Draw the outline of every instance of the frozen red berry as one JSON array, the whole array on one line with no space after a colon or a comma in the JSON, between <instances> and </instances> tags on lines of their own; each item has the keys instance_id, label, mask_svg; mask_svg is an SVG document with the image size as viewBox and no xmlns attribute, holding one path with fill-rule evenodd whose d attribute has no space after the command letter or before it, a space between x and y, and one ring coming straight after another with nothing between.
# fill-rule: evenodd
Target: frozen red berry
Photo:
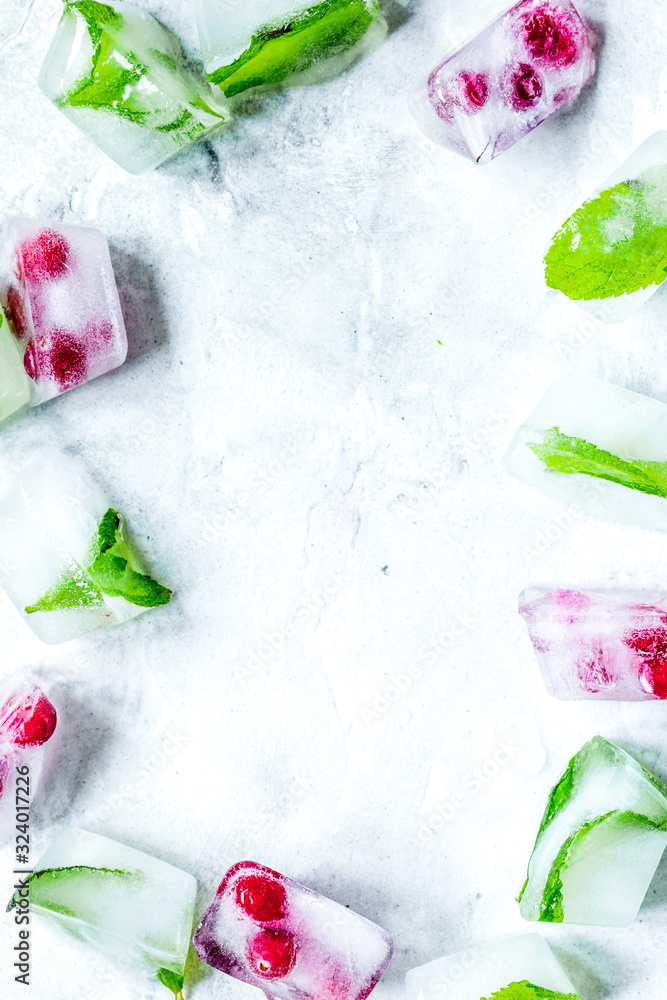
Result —
<instances>
[{"instance_id":1,"label":"frozen red berry","mask_svg":"<svg viewBox=\"0 0 667 1000\"><path fill-rule=\"evenodd\" d=\"M429 90L432 102L437 114L444 120L453 122L455 109L459 110L464 114L469 116L478 113L486 104L489 94L489 84L488 77L484 74L464 71L443 84L438 70L429 79Z\"/></svg>"},{"instance_id":2,"label":"frozen red berry","mask_svg":"<svg viewBox=\"0 0 667 1000\"><path fill-rule=\"evenodd\" d=\"M11 697L0 710L0 729L16 746L27 747L40 746L48 741L54 733L57 722L56 710L49 700L40 690L36 690L20 700Z\"/></svg>"},{"instance_id":3,"label":"frozen red berry","mask_svg":"<svg viewBox=\"0 0 667 1000\"><path fill-rule=\"evenodd\" d=\"M29 342L24 355L24 367L30 378L37 380L52 380L58 384L60 391L64 391L85 382L87 377L87 361L85 348L71 334L58 330L54 330Z\"/></svg>"},{"instance_id":4,"label":"frozen red berry","mask_svg":"<svg viewBox=\"0 0 667 1000\"><path fill-rule=\"evenodd\" d=\"M643 679L648 691L656 697L665 700L667 699L667 659L654 660L647 664L643 674Z\"/></svg>"},{"instance_id":5,"label":"frozen red berry","mask_svg":"<svg viewBox=\"0 0 667 1000\"><path fill-rule=\"evenodd\" d=\"M260 923L267 923L279 920L287 913L287 897L283 885L274 877L267 873L253 873L241 877L236 884L235 891L236 902L247 915Z\"/></svg>"},{"instance_id":6,"label":"frozen red berry","mask_svg":"<svg viewBox=\"0 0 667 1000\"><path fill-rule=\"evenodd\" d=\"M599 647L588 649L577 658L577 670L582 689L591 694L598 693L609 686L613 679L606 665L604 650Z\"/></svg>"},{"instance_id":7,"label":"frozen red berry","mask_svg":"<svg viewBox=\"0 0 667 1000\"><path fill-rule=\"evenodd\" d=\"M71 251L69 243L62 235L51 229L42 229L38 234L27 239L20 245L18 253L20 264L20 269L27 279L39 282L54 280L62 276L67 270L70 263Z\"/></svg>"},{"instance_id":8,"label":"frozen red berry","mask_svg":"<svg viewBox=\"0 0 667 1000\"><path fill-rule=\"evenodd\" d=\"M527 16L523 23L523 35L526 47L532 58L539 63L559 67L570 65L575 62L579 54L578 33L577 26L569 13L548 3L544 3Z\"/></svg>"},{"instance_id":9,"label":"frozen red berry","mask_svg":"<svg viewBox=\"0 0 667 1000\"><path fill-rule=\"evenodd\" d=\"M283 931L273 930L263 930L250 942L247 952L247 959L252 970L261 978L272 980L285 977L295 965L297 949L292 935Z\"/></svg>"},{"instance_id":10,"label":"frozen red berry","mask_svg":"<svg viewBox=\"0 0 667 1000\"><path fill-rule=\"evenodd\" d=\"M667 629L659 626L653 628L633 630L624 636L624 643L637 652L648 658L658 658L667 657Z\"/></svg>"},{"instance_id":11,"label":"frozen red berry","mask_svg":"<svg viewBox=\"0 0 667 1000\"><path fill-rule=\"evenodd\" d=\"M527 110L534 106L541 97L543 90L542 80L535 68L527 64L521 64L512 70L509 81L509 93L510 101L515 110Z\"/></svg>"}]
</instances>

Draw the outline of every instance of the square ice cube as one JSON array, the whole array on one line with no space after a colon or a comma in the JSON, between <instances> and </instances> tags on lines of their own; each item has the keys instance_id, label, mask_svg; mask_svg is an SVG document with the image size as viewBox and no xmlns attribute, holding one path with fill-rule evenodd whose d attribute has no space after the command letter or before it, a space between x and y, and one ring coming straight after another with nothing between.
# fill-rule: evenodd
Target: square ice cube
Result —
<instances>
[{"instance_id":1,"label":"square ice cube","mask_svg":"<svg viewBox=\"0 0 667 1000\"><path fill-rule=\"evenodd\" d=\"M651 297L665 280L667 269L667 131L661 131L648 138L563 225L555 236L545 256L545 276L547 285L558 290L601 321L611 323L623 322Z\"/></svg>"},{"instance_id":2,"label":"square ice cube","mask_svg":"<svg viewBox=\"0 0 667 1000\"><path fill-rule=\"evenodd\" d=\"M546 942L537 933L515 937L450 955L409 971L406 978L407 1000L514 1000L520 994L522 1000L579 1000L574 988ZM519 994L516 989L523 986Z\"/></svg>"},{"instance_id":3,"label":"square ice cube","mask_svg":"<svg viewBox=\"0 0 667 1000\"><path fill-rule=\"evenodd\" d=\"M250 862L239 862L227 872L194 937L193 947L204 962L281 1000L365 1000L379 980L389 963L393 949L391 938L385 931L365 918L266 867Z\"/></svg>"},{"instance_id":4,"label":"square ice cube","mask_svg":"<svg viewBox=\"0 0 667 1000\"><path fill-rule=\"evenodd\" d=\"M125 2L90 3L83 1L68 3L40 73L39 85L44 94L95 143L122 167L132 173L141 173L154 167L194 141L212 134L228 117L227 107L212 92L208 85L186 66L180 46L174 36L146 11Z\"/></svg>"},{"instance_id":5,"label":"square ice cube","mask_svg":"<svg viewBox=\"0 0 667 1000\"><path fill-rule=\"evenodd\" d=\"M339 74L386 38L387 25L376 0L330 0L308 5L295 0L251 0L230 4L222 0L194 0L206 72L211 83L218 84L228 98L249 89L273 89L278 86L298 86L318 83Z\"/></svg>"},{"instance_id":6,"label":"square ice cube","mask_svg":"<svg viewBox=\"0 0 667 1000\"><path fill-rule=\"evenodd\" d=\"M58 838L39 861L29 879L30 911L49 918L73 935L109 957L124 968L156 978L180 996L192 930L197 883L193 876L149 855L99 835L78 829L69 829ZM18 906L19 898L15 895L11 903Z\"/></svg>"},{"instance_id":7,"label":"square ice cube","mask_svg":"<svg viewBox=\"0 0 667 1000\"><path fill-rule=\"evenodd\" d=\"M427 137L478 163L486 163L507 149L580 93L595 72L595 59L588 32L575 7L569 0L520 0L495 20L470 42L450 56L414 85L409 96L411 110L420 128Z\"/></svg>"},{"instance_id":8,"label":"square ice cube","mask_svg":"<svg viewBox=\"0 0 667 1000\"><path fill-rule=\"evenodd\" d=\"M3 308L0 303L0 422L4 420L30 402L31 394L31 384L25 371L19 346L9 325Z\"/></svg>"},{"instance_id":9,"label":"square ice cube","mask_svg":"<svg viewBox=\"0 0 667 1000\"><path fill-rule=\"evenodd\" d=\"M124 622L151 608L168 602L172 593L148 576L140 555L126 536L124 519L114 508L102 490L80 463L56 451L35 460L20 472L0 502L0 583L37 636L47 643L58 643Z\"/></svg>"},{"instance_id":10,"label":"square ice cube","mask_svg":"<svg viewBox=\"0 0 667 1000\"><path fill-rule=\"evenodd\" d=\"M0 299L5 305L31 387L31 404L36 405L120 366L125 361L128 344L106 238L97 230L79 226L58 224L16 217L6 223L2 231L2 265L0 271Z\"/></svg>"},{"instance_id":11,"label":"square ice cube","mask_svg":"<svg viewBox=\"0 0 667 1000\"><path fill-rule=\"evenodd\" d=\"M588 515L652 529L667 530L667 406L657 400L588 376L566 375L558 379L546 392L515 435L503 459L508 470L524 481L567 504L576 504Z\"/></svg>"},{"instance_id":12,"label":"square ice cube","mask_svg":"<svg viewBox=\"0 0 667 1000\"><path fill-rule=\"evenodd\" d=\"M626 752L597 735L573 757L563 775L551 791L528 868L528 877L519 897L521 914L526 920L607 926L626 926L636 917L667 844L667 788Z\"/></svg>"}]
</instances>

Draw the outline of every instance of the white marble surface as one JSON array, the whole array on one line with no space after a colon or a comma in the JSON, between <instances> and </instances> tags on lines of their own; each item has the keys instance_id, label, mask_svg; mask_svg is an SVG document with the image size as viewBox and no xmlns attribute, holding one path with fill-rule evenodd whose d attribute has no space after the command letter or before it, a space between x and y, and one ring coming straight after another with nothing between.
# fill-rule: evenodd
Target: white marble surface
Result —
<instances>
[{"instance_id":1,"label":"white marble surface","mask_svg":"<svg viewBox=\"0 0 667 1000\"><path fill-rule=\"evenodd\" d=\"M413 78L502 9L498 0L419 0L404 12L390 4L393 32L386 44L341 79L249 103L231 131L138 179L125 175L82 137L39 94L34 79L59 15L57 0L2 0L0 202L3 212L49 216L99 226L110 241L132 344L125 367L11 422L0 437L0 489L40 446L58 445L81 457L123 508L156 571L178 591L173 604L110 633L52 649L40 644L1 597L2 673L32 662L52 686L69 739L52 787L33 817L35 855L69 822L84 825L182 866L199 878L201 914L224 869L246 856L268 864L380 922L395 936L396 956L376 994L378 1000L399 1000L407 968L486 939L525 929L515 902L549 786L571 754L595 732L617 741L666 778L665 704L557 703L547 696L516 610L517 595L526 584L655 587L665 583L666 536L584 519L505 476L498 459L515 429L549 383L566 370L593 374L667 401L666 290L624 325L604 328L543 286L540 253L560 222L665 118L664 4L656 0L582 0L580 7L605 36L597 82L578 102L489 166L480 169L426 142L408 115L404 94ZM584 1000L663 1000L667 968L667 861L663 863L637 921L627 929L544 928ZM125 977L83 947L35 921L32 1000L122 1000L166 997L165 989ZM195 1000L257 996L252 990L193 961L188 994ZM194 14L188 2L154 0L150 6L197 54ZM2 1000L25 997L8 968L16 931L5 918L0 923ZM0 855L0 890L9 896L11 855Z\"/></svg>"}]
</instances>

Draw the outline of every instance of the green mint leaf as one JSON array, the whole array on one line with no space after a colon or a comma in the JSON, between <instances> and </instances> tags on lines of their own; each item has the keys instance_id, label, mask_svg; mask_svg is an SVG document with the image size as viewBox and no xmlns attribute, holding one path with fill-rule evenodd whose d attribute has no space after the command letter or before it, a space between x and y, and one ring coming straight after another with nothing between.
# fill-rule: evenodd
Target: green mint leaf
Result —
<instances>
[{"instance_id":1,"label":"green mint leaf","mask_svg":"<svg viewBox=\"0 0 667 1000\"><path fill-rule=\"evenodd\" d=\"M86 21L94 48L96 48L104 27L108 26L119 30L123 24L123 18L114 8L109 5L91 0L76 0L66 3L66 11L77 13Z\"/></svg>"},{"instance_id":2,"label":"green mint leaf","mask_svg":"<svg viewBox=\"0 0 667 1000\"><path fill-rule=\"evenodd\" d=\"M29 875L26 883L29 889L31 902L38 903L46 908L71 916L76 917L76 913L62 903L57 903L52 900L46 901L49 894L53 892L55 886L56 892L62 887L91 878L91 875L104 877L110 876L113 881L118 879L136 881L142 881L146 877L140 872L135 872L119 869L100 868L88 866L67 866L40 870ZM17 906L20 900L19 890L10 899L5 912L9 912Z\"/></svg>"},{"instance_id":3,"label":"green mint leaf","mask_svg":"<svg viewBox=\"0 0 667 1000\"><path fill-rule=\"evenodd\" d=\"M110 508L105 514L100 524L94 551L95 557L87 572L102 592L112 597L122 597L131 604L149 608L169 603L171 596L171 591L140 571L141 567L137 555L124 537L122 516Z\"/></svg>"},{"instance_id":4,"label":"green mint leaf","mask_svg":"<svg viewBox=\"0 0 667 1000\"><path fill-rule=\"evenodd\" d=\"M115 39L101 28L96 42L91 72L77 83L58 103L75 107L85 107L98 110L103 109L115 113L136 124L143 125L150 112L142 104L134 89L135 85L148 73L147 67L130 52L126 57L119 51Z\"/></svg>"},{"instance_id":5,"label":"green mint leaf","mask_svg":"<svg viewBox=\"0 0 667 1000\"><path fill-rule=\"evenodd\" d=\"M314 62L350 48L362 38L380 11L372 12L363 0L325 0L295 14L288 23L280 25L272 24L259 29L252 37L249 47L231 64L219 68L208 76L211 82L220 86L226 96L230 97L256 86L278 83L292 74L304 71Z\"/></svg>"},{"instance_id":6,"label":"green mint leaf","mask_svg":"<svg viewBox=\"0 0 667 1000\"><path fill-rule=\"evenodd\" d=\"M99 588L85 575L80 570L73 574L66 573L61 576L54 586L47 591L35 604L24 608L25 614L30 614L65 609L70 609L99 606L103 604L103 599Z\"/></svg>"},{"instance_id":7,"label":"green mint leaf","mask_svg":"<svg viewBox=\"0 0 667 1000\"><path fill-rule=\"evenodd\" d=\"M184 975L179 975L168 969L160 968L157 973L158 978L160 982L173 992L177 998L181 996L184 984Z\"/></svg>"},{"instance_id":8,"label":"green mint leaf","mask_svg":"<svg viewBox=\"0 0 667 1000\"><path fill-rule=\"evenodd\" d=\"M544 443L533 443L527 445L545 465L549 471L567 474L581 474L609 481L648 494L667 498L667 463L638 460L625 460L601 449L581 438L561 434L558 427L542 432Z\"/></svg>"},{"instance_id":9,"label":"green mint leaf","mask_svg":"<svg viewBox=\"0 0 667 1000\"><path fill-rule=\"evenodd\" d=\"M554 238L544 259L546 283L574 300L607 299L661 284L667 276L667 214L664 208L667 166L648 170L637 179L618 184L584 203L564 224Z\"/></svg>"},{"instance_id":10,"label":"green mint leaf","mask_svg":"<svg viewBox=\"0 0 667 1000\"><path fill-rule=\"evenodd\" d=\"M534 985L525 980L520 982L515 982L493 993L490 998L481 998L481 1000L580 1000L579 995L572 993L566 994L543 987Z\"/></svg>"}]
</instances>

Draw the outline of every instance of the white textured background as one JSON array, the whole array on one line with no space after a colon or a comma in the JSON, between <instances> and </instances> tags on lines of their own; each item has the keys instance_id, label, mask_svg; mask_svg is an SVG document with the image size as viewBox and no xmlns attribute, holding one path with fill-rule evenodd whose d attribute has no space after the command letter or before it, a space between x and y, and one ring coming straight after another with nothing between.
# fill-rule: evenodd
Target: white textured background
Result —
<instances>
[{"instance_id":1,"label":"white textured background","mask_svg":"<svg viewBox=\"0 0 667 1000\"><path fill-rule=\"evenodd\" d=\"M6 600L0 597L1 671L34 663L60 702L68 743L48 793L34 813L35 857L67 823L80 823L192 871L200 882L199 916L227 866L246 856L266 863L378 921L395 936L396 956L376 995L378 1000L402 997L404 971L447 952L524 928L515 901L549 787L571 754L595 732L616 740L666 778L665 704L556 703L546 695L515 605L525 584L664 587L667 538L576 517L505 475L498 460L516 426L555 376L571 370L598 375L667 401L667 292L659 292L634 319L619 327L602 327L542 285L541 251L559 224L650 132L664 126L667 101L664 5L660 0L582 0L580 8L604 37L597 80L579 101L486 168L478 168L421 138L405 107L411 80L500 11L498 0L424 0L388 10L394 30L387 42L346 75L323 86L250 100L230 131L138 179L126 175L85 140L39 93L34 80L60 14L57 0L0 0L0 204L3 213L43 216L100 227L110 241L132 346L126 366L8 424L0 437L0 489L41 445L57 445L81 457L121 506L159 576L178 592L172 605L107 634L51 649L36 641ZM637 921L628 929L543 928L585 1000L664 1000L667 975L667 863L663 863ZM95 954L35 920L32 1000L143 1000L167 993L114 970ZM192 999L257 997L252 990L194 961L188 985ZM183 0L153 0L149 6L197 52L193 10ZM0 920L1 996L13 1000L28 994L10 981L14 924ZM9 897L11 854L0 855L0 890ZM500 767L493 762L504 743L512 753Z\"/></svg>"}]
</instances>

